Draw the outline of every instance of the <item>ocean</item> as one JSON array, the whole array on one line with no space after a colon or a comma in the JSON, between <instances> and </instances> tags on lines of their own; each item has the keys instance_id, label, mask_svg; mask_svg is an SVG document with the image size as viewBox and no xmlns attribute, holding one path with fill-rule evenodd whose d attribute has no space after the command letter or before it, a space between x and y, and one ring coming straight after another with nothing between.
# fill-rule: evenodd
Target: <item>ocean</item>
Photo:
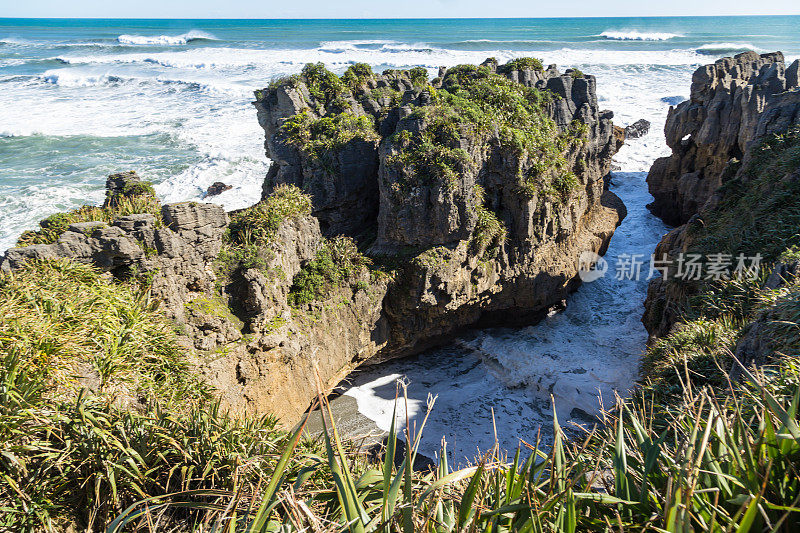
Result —
<instances>
[{"instance_id":1,"label":"ocean","mask_svg":"<svg viewBox=\"0 0 800 533\"><path fill-rule=\"evenodd\" d=\"M666 228L643 208L650 200L643 178L655 158L669 153L662 135L667 109L687 98L693 69L716 58L744 51L783 51L789 62L800 56L800 17L743 17L373 20L200 20L0 19L0 251L14 244L18 235L52 213L103 200L106 174L131 169L155 183L162 201L203 200L206 188L217 180L234 187L211 200L233 210L257 202L268 165L251 95L278 76L296 73L308 62L322 62L338 73L357 62L367 62L376 70L424 66L434 74L438 67L479 62L492 55L502 62L518 56L536 56L563 69L573 67L596 76L600 105L615 112L615 123L624 126L644 117L652 123L650 134L628 143L617 156L614 189L626 202L630 214L612 241L609 258L634 253L649 255ZM387 427L393 396L379 397L388 383L403 375L411 382L410 418L420 417L428 393L439 395L421 451L432 456L442 435L447 436L457 461L493 444L492 407L502 446L512 450L518 438L531 439L541 425L546 434L552 419L549 395L555 396L560 417L564 423L596 408L598 390L606 406L633 384L646 335L639 321L646 283L611 278L583 286L570 300L567 310L527 329L479 331L422 357L390 363L354 374L344 392L357 400L360 412L381 427Z\"/></svg>"}]
</instances>

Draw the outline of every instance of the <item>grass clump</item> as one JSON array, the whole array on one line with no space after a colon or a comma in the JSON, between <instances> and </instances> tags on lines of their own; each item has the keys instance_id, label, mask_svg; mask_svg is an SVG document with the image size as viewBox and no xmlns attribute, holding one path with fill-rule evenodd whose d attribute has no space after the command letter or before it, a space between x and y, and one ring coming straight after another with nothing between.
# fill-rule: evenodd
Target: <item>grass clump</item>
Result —
<instances>
[{"instance_id":1,"label":"grass clump","mask_svg":"<svg viewBox=\"0 0 800 533\"><path fill-rule=\"evenodd\" d=\"M705 226L695 230L693 252L702 253L726 253L754 256L757 252L767 261L774 261L786 250L800 244L800 203L796 200L800 194L800 180L797 176L797 170L800 166L800 126L793 126L785 133L771 136L752 148L745 168L735 177L731 177L720 189L722 200L709 216L705 218Z\"/></svg>"},{"instance_id":2,"label":"grass clump","mask_svg":"<svg viewBox=\"0 0 800 533\"><path fill-rule=\"evenodd\" d=\"M287 184L279 184L269 197L255 205L232 214L229 226L229 240L234 243L243 245L262 244L272 241L281 223L287 219L311 215L312 205L311 198L295 185Z\"/></svg>"},{"instance_id":3,"label":"grass clump","mask_svg":"<svg viewBox=\"0 0 800 533\"><path fill-rule=\"evenodd\" d=\"M312 199L294 184L279 184L269 197L254 205L232 214L222 249L218 258L218 263L222 268L224 278L237 268L264 268L266 264L264 248L272 243L281 224L286 220L310 215L312 211Z\"/></svg>"},{"instance_id":4,"label":"grass clump","mask_svg":"<svg viewBox=\"0 0 800 533\"><path fill-rule=\"evenodd\" d=\"M354 241L348 237L338 236L324 242L312 260L306 264L294 278L288 297L288 303L293 307L297 308L325 298L335 288L350 281L366 267L370 264L370 260L359 251Z\"/></svg>"},{"instance_id":5,"label":"grass clump","mask_svg":"<svg viewBox=\"0 0 800 533\"><path fill-rule=\"evenodd\" d=\"M482 187L478 185L475 188L475 210L477 214L477 220L475 228L472 235L473 243L478 250L486 250L490 245L499 246L505 238L506 234L506 229L504 224L500 221L495 213L483 205L485 198L485 193Z\"/></svg>"},{"instance_id":6,"label":"grass clump","mask_svg":"<svg viewBox=\"0 0 800 533\"><path fill-rule=\"evenodd\" d=\"M48 378L53 393L66 394L80 384L75 377L82 376L94 384L96 392L110 395L123 394L136 401L154 395L165 398L175 395L188 395L194 387L183 384L181 376L187 372L185 360L176 347L172 326L158 313L153 310L148 300L132 286L106 281L94 268L63 260L27 263L13 274L0 276L0 353L14 354L22 364Z\"/></svg>"},{"instance_id":7,"label":"grass clump","mask_svg":"<svg viewBox=\"0 0 800 533\"><path fill-rule=\"evenodd\" d=\"M117 198L112 205L103 207L91 206L83 206L68 212L54 214L40 221L40 229L33 231L25 231L18 239L17 246L27 246L37 244L50 244L55 243L71 224L94 221L108 223L119 217L134 214L149 213L154 215L157 227L163 225L160 202L151 192L153 187L148 184L136 184L137 190L143 192Z\"/></svg>"},{"instance_id":8,"label":"grass clump","mask_svg":"<svg viewBox=\"0 0 800 533\"><path fill-rule=\"evenodd\" d=\"M581 79L586 78L584 74L581 70L577 69L571 69L570 74L574 79Z\"/></svg>"},{"instance_id":9,"label":"grass clump","mask_svg":"<svg viewBox=\"0 0 800 533\"><path fill-rule=\"evenodd\" d=\"M371 464L356 460L340 440L329 406L322 397L324 455L305 460L305 471L324 473L316 482L285 482L280 465L271 476L267 493L252 502L236 493L229 496L232 507L253 509L243 517L241 531L273 530L374 532L381 531L431 531L451 533L470 531L793 531L800 526L800 512L794 502L800 499L800 485L796 462L800 454L800 431L797 427L799 388L795 383L788 397L774 394L764 376L756 376L749 385L737 390L738 397L718 396L707 389L695 389L687 382L679 409L668 415L654 411L645 399L623 403L604 415L603 424L572 441L554 418L554 442L547 452L538 440L512 456L503 455L496 447L489 449L471 466L451 471L443 442L438 466L432 471L416 472L414 466L424 422L416 433L408 427L401 431L410 451L400 460L395 442L400 432L392 422L384 456ZM229 511L208 510L207 521L224 521ZM295 456L295 439L284 448L284 458Z\"/></svg>"},{"instance_id":10,"label":"grass clump","mask_svg":"<svg viewBox=\"0 0 800 533\"><path fill-rule=\"evenodd\" d=\"M233 420L215 404L178 347L173 327L153 306L142 291L131 285L106 280L92 267L63 260L29 262L11 275L0 273L0 411L0 530L17 532L102 531L125 509L138 500L189 490L213 503L217 490L258 492L259 479L271 471L275 463L275 450L283 438L272 417ZM199 513L177 511L161 517L158 528L192 527Z\"/></svg>"}]
</instances>

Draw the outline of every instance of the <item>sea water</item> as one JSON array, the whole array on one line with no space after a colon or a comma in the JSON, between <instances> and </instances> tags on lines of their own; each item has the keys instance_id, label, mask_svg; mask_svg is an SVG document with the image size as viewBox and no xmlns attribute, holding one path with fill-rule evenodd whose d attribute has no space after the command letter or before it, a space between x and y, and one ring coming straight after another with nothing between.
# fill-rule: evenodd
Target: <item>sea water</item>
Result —
<instances>
[{"instance_id":1,"label":"sea water","mask_svg":"<svg viewBox=\"0 0 800 533\"><path fill-rule=\"evenodd\" d=\"M14 244L18 235L52 213L103 200L105 175L130 168L156 184L156 191L165 202L185 200L212 201L234 210L257 202L269 162L263 150L263 133L256 121L252 92L279 76L296 73L307 63L320 61L339 73L355 62L367 62L376 70L424 66L434 74L438 67L480 62L492 56L502 61L527 55L596 75L600 106L615 111L615 123L624 126L644 117L653 123L649 135L629 142L617 156L613 189L625 202L630 213L612 240L608 257L611 269L605 278L583 286L569 299L567 310L526 329L478 331L438 350L354 373L344 393L355 399L362 414L388 429L397 378L409 381L409 418L420 424L428 394L439 395L420 451L433 457L442 436L447 436L454 459L471 458L494 443L493 409L498 438L505 449L515 449L520 438L530 441L541 428L546 440L552 425L553 405L562 422L581 421L634 384L646 335L639 321L647 281L616 280L613 266L618 256L650 253L667 228L647 212L646 171L655 158L669 153L662 135L667 109L688 97L692 70L721 56L747 51L783 51L790 61L800 55L800 17L689 17L681 18L394 20L67 20L0 19L0 251ZM206 200L205 189L217 180L234 188Z\"/></svg>"}]
</instances>

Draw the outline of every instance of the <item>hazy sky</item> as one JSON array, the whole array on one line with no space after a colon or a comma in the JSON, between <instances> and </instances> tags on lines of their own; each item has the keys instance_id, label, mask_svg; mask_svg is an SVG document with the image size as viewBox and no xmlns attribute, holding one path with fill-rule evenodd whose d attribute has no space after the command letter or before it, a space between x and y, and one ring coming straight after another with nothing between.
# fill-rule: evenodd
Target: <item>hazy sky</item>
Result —
<instances>
[{"instance_id":1,"label":"hazy sky","mask_svg":"<svg viewBox=\"0 0 800 533\"><path fill-rule=\"evenodd\" d=\"M552 0L465 0L307 0L303 1L235 0L0 0L0 17L32 17L209 18L385 18L408 17L416 18L455 17L545 17L614 16L706 15L765 14L800 14L800 0L772 0L765 3L737 0L587 0L556 1Z\"/></svg>"}]
</instances>

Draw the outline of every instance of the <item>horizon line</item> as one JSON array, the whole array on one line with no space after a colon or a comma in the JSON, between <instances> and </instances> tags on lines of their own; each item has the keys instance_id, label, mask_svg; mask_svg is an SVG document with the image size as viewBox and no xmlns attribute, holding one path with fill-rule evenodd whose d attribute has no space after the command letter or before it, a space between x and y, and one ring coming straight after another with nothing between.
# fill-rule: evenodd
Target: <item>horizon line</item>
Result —
<instances>
[{"instance_id":1,"label":"horizon line","mask_svg":"<svg viewBox=\"0 0 800 533\"><path fill-rule=\"evenodd\" d=\"M327 17L279 17L275 18L251 17L192 17L188 18L180 17L85 17L81 16L69 17L6 17L0 16L0 21L7 20L166 20L184 20L191 21L195 20L266 21L339 21L362 20L371 21L394 20L527 20L594 19L639 18L643 19L664 18L731 18L754 17L800 17L800 12L796 13L746 14L698 15L647 15L581 16L532 17L522 16L492 17L340 17L333 18Z\"/></svg>"}]
</instances>

